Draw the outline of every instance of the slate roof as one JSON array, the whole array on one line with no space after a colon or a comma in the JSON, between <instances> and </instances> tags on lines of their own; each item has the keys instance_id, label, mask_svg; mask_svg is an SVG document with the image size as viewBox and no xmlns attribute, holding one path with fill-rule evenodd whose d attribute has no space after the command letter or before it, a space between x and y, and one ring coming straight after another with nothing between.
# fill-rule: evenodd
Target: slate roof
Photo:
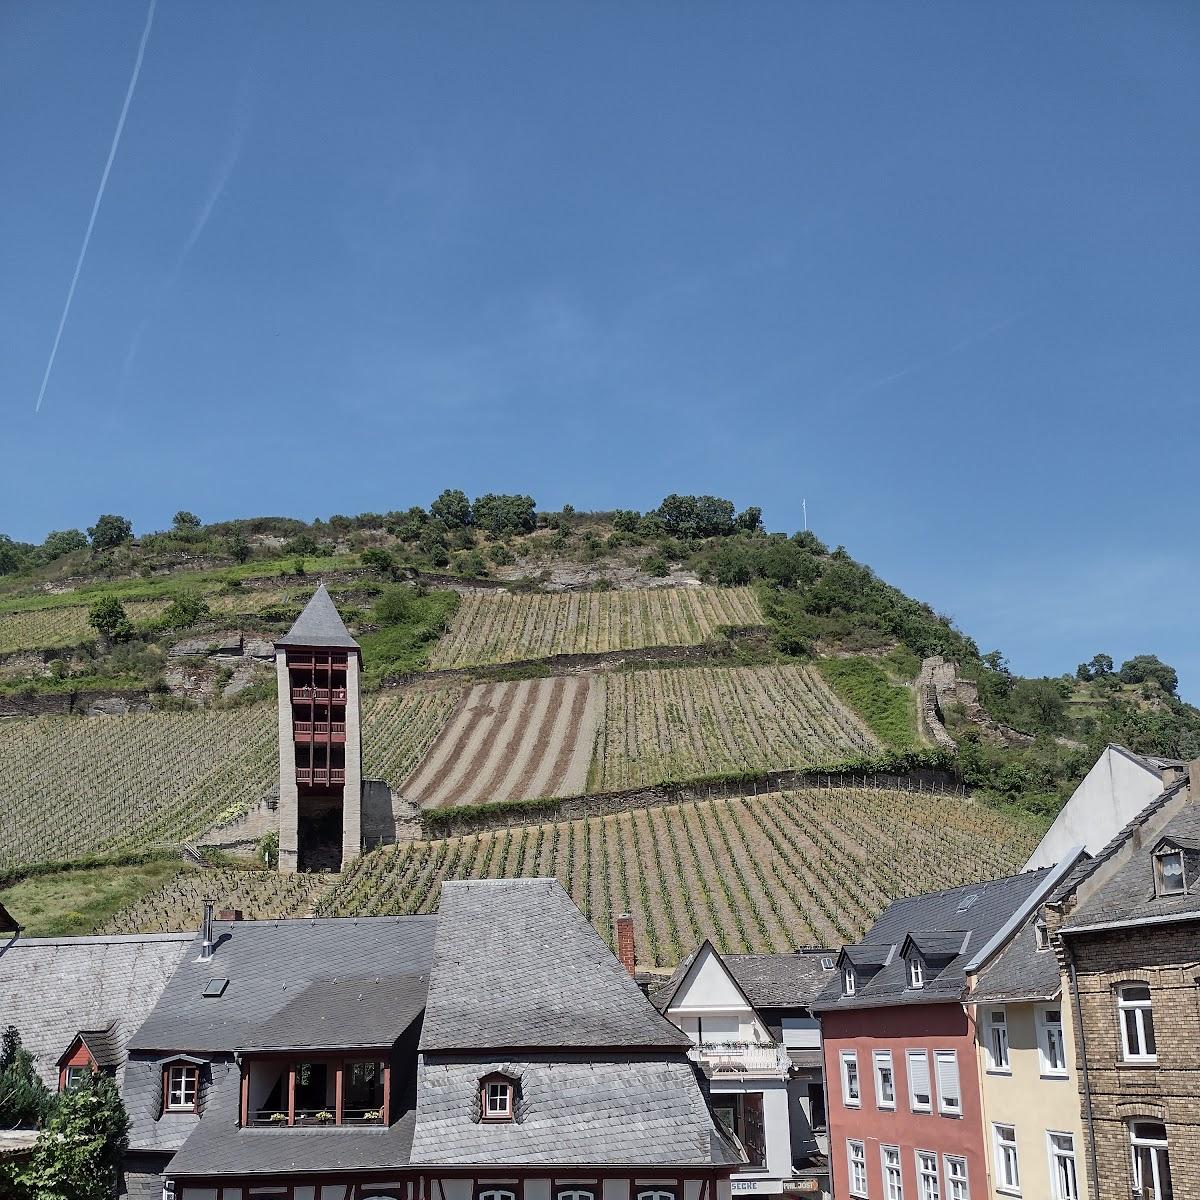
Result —
<instances>
[{"instance_id":1,"label":"slate roof","mask_svg":"<svg viewBox=\"0 0 1200 1200\"><path fill-rule=\"evenodd\" d=\"M831 971L822 967L822 959L836 960L837 950L807 950L785 954L730 954L722 956L722 960L756 1009L769 1009L806 1007L822 993L831 979Z\"/></svg>"},{"instance_id":2,"label":"slate roof","mask_svg":"<svg viewBox=\"0 0 1200 1200\"><path fill-rule=\"evenodd\" d=\"M166 1062L176 1059L176 1054L146 1057L134 1055L126 1066L122 1096L130 1121L130 1149L136 1151L172 1152L179 1149L201 1122L201 1116L207 1114L210 1102L219 1088L231 1077L235 1089L240 1075L234 1063L227 1059L217 1059L200 1065L198 1100L200 1112L163 1112L162 1070Z\"/></svg>"},{"instance_id":3,"label":"slate roof","mask_svg":"<svg viewBox=\"0 0 1200 1200\"><path fill-rule=\"evenodd\" d=\"M1062 931L1068 933L1090 926L1136 921L1150 923L1156 920L1185 919L1192 914L1200 921L1200 879L1188 878L1189 890L1181 895L1156 897L1152 849L1162 840L1184 839L1182 845L1200 838L1200 800L1192 800L1165 825L1154 840L1134 851L1130 859L1062 924Z\"/></svg>"},{"instance_id":4,"label":"slate roof","mask_svg":"<svg viewBox=\"0 0 1200 1200\"><path fill-rule=\"evenodd\" d=\"M900 954L905 954L910 947L914 947L925 958L931 960L943 959L948 960L958 956L963 950L970 934L967 930L916 932L910 934L901 945Z\"/></svg>"},{"instance_id":5,"label":"slate roof","mask_svg":"<svg viewBox=\"0 0 1200 1200\"><path fill-rule=\"evenodd\" d=\"M79 1037L88 1051L96 1067L103 1069L110 1069L118 1067L124 1058L124 1044L115 1022L103 1029L81 1031Z\"/></svg>"},{"instance_id":6,"label":"slate roof","mask_svg":"<svg viewBox=\"0 0 1200 1200\"><path fill-rule=\"evenodd\" d=\"M423 1059L418 1075L417 1124L412 1150L413 1165L452 1166L523 1164L537 1165L678 1167L743 1162L737 1148L717 1129L689 1062L681 1055L618 1055L528 1055L518 1062L440 1055ZM479 1079L496 1071L516 1077L519 1089L515 1120L510 1123L481 1122L477 1119Z\"/></svg>"},{"instance_id":7,"label":"slate roof","mask_svg":"<svg viewBox=\"0 0 1200 1200\"><path fill-rule=\"evenodd\" d=\"M169 1165L170 1178L209 1176L277 1176L310 1171L325 1174L406 1167L409 1162L415 1117L411 1105L390 1125L367 1127L306 1126L290 1128L238 1128L239 1083L236 1071L230 1071L213 1093L203 1119L197 1123Z\"/></svg>"},{"instance_id":8,"label":"slate roof","mask_svg":"<svg viewBox=\"0 0 1200 1200\"><path fill-rule=\"evenodd\" d=\"M1061 990L1061 979L1058 961L1052 949L1038 950L1036 940L1036 916L1025 923L1008 945L978 974L976 986L969 995L972 1001L1050 1000L1058 997Z\"/></svg>"},{"instance_id":9,"label":"slate roof","mask_svg":"<svg viewBox=\"0 0 1200 1200\"><path fill-rule=\"evenodd\" d=\"M364 1036L374 1045L391 1044L411 1021L414 980L431 969L436 916L407 916L349 919L307 919L272 921L214 922L215 952L208 962L198 962L199 934L154 1008L129 1045L139 1050L220 1053L260 1045L264 1028L275 1043L294 1039L295 1046L312 1046L319 1037L330 1048L361 1045ZM357 993L367 987L377 996L391 986L398 993L379 1018L366 1003L357 1008L361 1022L347 1021L347 1004L358 1006ZM220 997L204 997L205 986L213 979L229 980ZM330 989L344 1002L337 1020L326 994ZM384 1026L387 1021L397 1022L394 1031Z\"/></svg>"},{"instance_id":10,"label":"slate roof","mask_svg":"<svg viewBox=\"0 0 1200 1200\"><path fill-rule=\"evenodd\" d=\"M966 987L965 965L1007 924L1053 873L1053 867L902 899L889 904L861 942L844 950L846 957L861 966L864 959L885 960L871 976L858 979L854 996L841 996L841 978L833 980L813 1006L818 1011L960 1000ZM943 935L950 932L964 938L963 949L939 969L926 967L924 987L916 990L908 986L908 966L898 951L910 934Z\"/></svg>"},{"instance_id":11,"label":"slate roof","mask_svg":"<svg viewBox=\"0 0 1200 1200\"><path fill-rule=\"evenodd\" d=\"M321 583L295 622L286 634L275 641L275 646L314 647L328 647L358 649L358 644L350 634L325 586Z\"/></svg>"},{"instance_id":12,"label":"slate roof","mask_svg":"<svg viewBox=\"0 0 1200 1200\"><path fill-rule=\"evenodd\" d=\"M656 1011L555 878L537 879L445 881L442 888L428 1002L420 1044L422 1052L592 1048L599 1049L687 1048L691 1041Z\"/></svg>"},{"instance_id":13,"label":"slate roof","mask_svg":"<svg viewBox=\"0 0 1200 1200\"><path fill-rule=\"evenodd\" d=\"M17 938L0 953L0 1025L14 1024L25 1046L35 1057L38 1074L50 1088L57 1089L59 1060L81 1030L111 1031L101 1052L119 1071L130 1038L157 1001L193 938L187 934L144 935L65 938Z\"/></svg>"}]
</instances>

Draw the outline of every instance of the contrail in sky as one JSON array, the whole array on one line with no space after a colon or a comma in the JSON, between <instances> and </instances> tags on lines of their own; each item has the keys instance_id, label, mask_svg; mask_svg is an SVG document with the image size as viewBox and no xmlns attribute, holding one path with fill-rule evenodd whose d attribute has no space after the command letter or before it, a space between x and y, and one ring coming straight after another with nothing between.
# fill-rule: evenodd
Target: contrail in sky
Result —
<instances>
[{"instance_id":1,"label":"contrail in sky","mask_svg":"<svg viewBox=\"0 0 1200 1200\"><path fill-rule=\"evenodd\" d=\"M139 45L136 59L108 156L95 198L79 255L71 281L65 303L35 406L35 413L40 410L56 357L96 220L140 73L156 7L157 0L150 0L145 27Z\"/></svg>"}]
</instances>

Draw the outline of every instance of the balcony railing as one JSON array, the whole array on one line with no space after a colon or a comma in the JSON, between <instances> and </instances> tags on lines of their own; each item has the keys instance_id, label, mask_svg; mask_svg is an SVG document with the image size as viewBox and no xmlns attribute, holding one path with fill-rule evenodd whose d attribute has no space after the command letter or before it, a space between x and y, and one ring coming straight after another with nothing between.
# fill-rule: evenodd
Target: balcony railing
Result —
<instances>
[{"instance_id":1,"label":"balcony railing","mask_svg":"<svg viewBox=\"0 0 1200 1200\"><path fill-rule=\"evenodd\" d=\"M296 1109L294 1116L294 1125L299 1126L372 1125L383 1125L383 1109L343 1109L341 1122L337 1122L335 1109L331 1106L323 1109ZM250 1123L257 1127L288 1128L288 1113L286 1109L258 1109L251 1112Z\"/></svg>"},{"instance_id":2,"label":"balcony railing","mask_svg":"<svg viewBox=\"0 0 1200 1200\"><path fill-rule=\"evenodd\" d=\"M785 1047L777 1043L758 1043L738 1042L734 1043L706 1043L693 1047L689 1052L689 1057L702 1066L709 1075L727 1075L750 1074L786 1075L790 1068L790 1060Z\"/></svg>"},{"instance_id":3,"label":"balcony railing","mask_svg":"<svg viewBox=\"0 0 1200 1200\"><path fill-rule=\"evenodd\" d=\"M296 783L318 784L345 783L345 768L310 768L296 767Z\"/></svg>"},{"instance_id":4,"label":"balcony railing","mask_svg":"<svg viewBox=\"0 0 1200 1200\"><path fill-rule=\"evenodd\" d=\"M322 701L345 702L347 698L347 688L343 687L326 688L310 686L292 687L292 699L300 701Z\"/></svg>"},{"instance_id":5,"label":"balcony railing","mask_svg":"<svg viewBox=\"0 0 1200 1200\"><path fill-rule=\"evenodd\" d=\"M337 721L329 722L295 721L294 726L294 733L297 738L306 738L310 736L323 737L331 736L336 739L345 737L345 722Z\"/></svg>"}]
</instances>

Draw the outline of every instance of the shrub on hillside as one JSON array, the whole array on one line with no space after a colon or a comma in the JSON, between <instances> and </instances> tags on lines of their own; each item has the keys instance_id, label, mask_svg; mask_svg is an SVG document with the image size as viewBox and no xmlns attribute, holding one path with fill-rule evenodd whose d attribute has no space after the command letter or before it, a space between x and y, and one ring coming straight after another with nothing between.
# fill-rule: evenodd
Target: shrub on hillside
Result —
<instances>
[{"instance_id":1,"label":"shrub on hillside","mask_svg":"<svg viewBox=\"0 0 1200 1200\"><path fill-rule=\"evenodd\" d=\"M114 514L103 514L97 520L96 525L89 527L88 532L93 550L110 549L132 540L133 535L131 522L122 516Z\"/></svg>"},{"instance_id":2,"label":"shrub on hillside","mask_svg":"<svg viewBox=\"0 0 1200 1200\"><path fill-rule=\"evenodd\" d=\"M465 493L459 489L445 489L430 506L430 515L436 520L441 521L446 528L451 529L468 526L472 521L472 509Z\"/></svg>"},{"instance_id":3,"label":"shrub on hillside","mask_svg":"<svg viewBox=\"0 0 1200 1200\"><path fill-rule=\"evenodd\" d=\"M472 520L477 527L496 537L502 537L533 532L537 525L534 499L527 495L489 494L477 498L472 509Z\"/></svg>"},{"instance_id":4,"label":"shrub on hillside","mask_svg":"<svg viewBox=\"0 0 1200 1200\"><path fill-rule=\"evenodd\" d=\"M88 619L90 625L105 639L110 642L124 641L133 635L133 628L120 601L114 595L106 595L99 598L90 608Z\"/></svg>"}]
</instances>

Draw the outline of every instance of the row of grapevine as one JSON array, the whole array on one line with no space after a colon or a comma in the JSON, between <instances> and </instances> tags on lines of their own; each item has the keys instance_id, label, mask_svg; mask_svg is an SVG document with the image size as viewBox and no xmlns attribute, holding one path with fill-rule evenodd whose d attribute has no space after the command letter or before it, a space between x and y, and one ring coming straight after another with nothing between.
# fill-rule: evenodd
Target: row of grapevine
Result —
<instances>
[{"instance_id":1,"label":"row of grapevine","mask_svg":"<svg viewBox=\"0 0 1200 1200\"><path fill-rule=\"evenodd\" d=\"M88 622L89 606L64 606L0 614L0 655L23 650L53 649L70 646L92 639L97 635ZM167 601L140 601L127 603L124 609L131 620L137 622L157 616L167 607Z\"/></svg>"},{"instance_id":2,"label":"row of grapevine","mask_svg":"<svg viewBox=\"0 0 1200 1200\"><path fill-rule=\"evenodd\" d=\"M762 625L765 621L752 591L744 588L666 588L584 593L516 594L496 591L465 596L448 630L432 653L432 668L466 667L543 657L563 653L592 653L655 646L701 644L722 626Z\"/></svg>"},{"instance_id":3,"label":"row of grapevine","mask_svg":"<svg viewBox=\"0 0 1200 1200\"><path fill-rule=\"evenodd\" d=\"M594 790L609 791L732 771L814 767L877 753L881 745L868 728L840 702L815 668L788 665L746 668L698 668L613 674L607 681L605 714L598 740L592 778Z\"/></svg>"},{"instance_id":4,"label":"row of grapevine","mask_svg":"<svg viewBox=\"0 0 1200 1200\"><path fill-rule=\"evenodd\" d=\"M860 936L887 903L911 892L957 885L1018 870L1037 838L1004 816L966 801L923 793L844 788L813 789L638 810L588 819L517 827L384 849L358 861L319 905L321 915L369 915L435 911L441 879L555 875L610 942L613 912L632 911L643 962L670 966L706 935L722 950L783 952L806 944L838 945Z\"/></svg>"}]
</instances>

